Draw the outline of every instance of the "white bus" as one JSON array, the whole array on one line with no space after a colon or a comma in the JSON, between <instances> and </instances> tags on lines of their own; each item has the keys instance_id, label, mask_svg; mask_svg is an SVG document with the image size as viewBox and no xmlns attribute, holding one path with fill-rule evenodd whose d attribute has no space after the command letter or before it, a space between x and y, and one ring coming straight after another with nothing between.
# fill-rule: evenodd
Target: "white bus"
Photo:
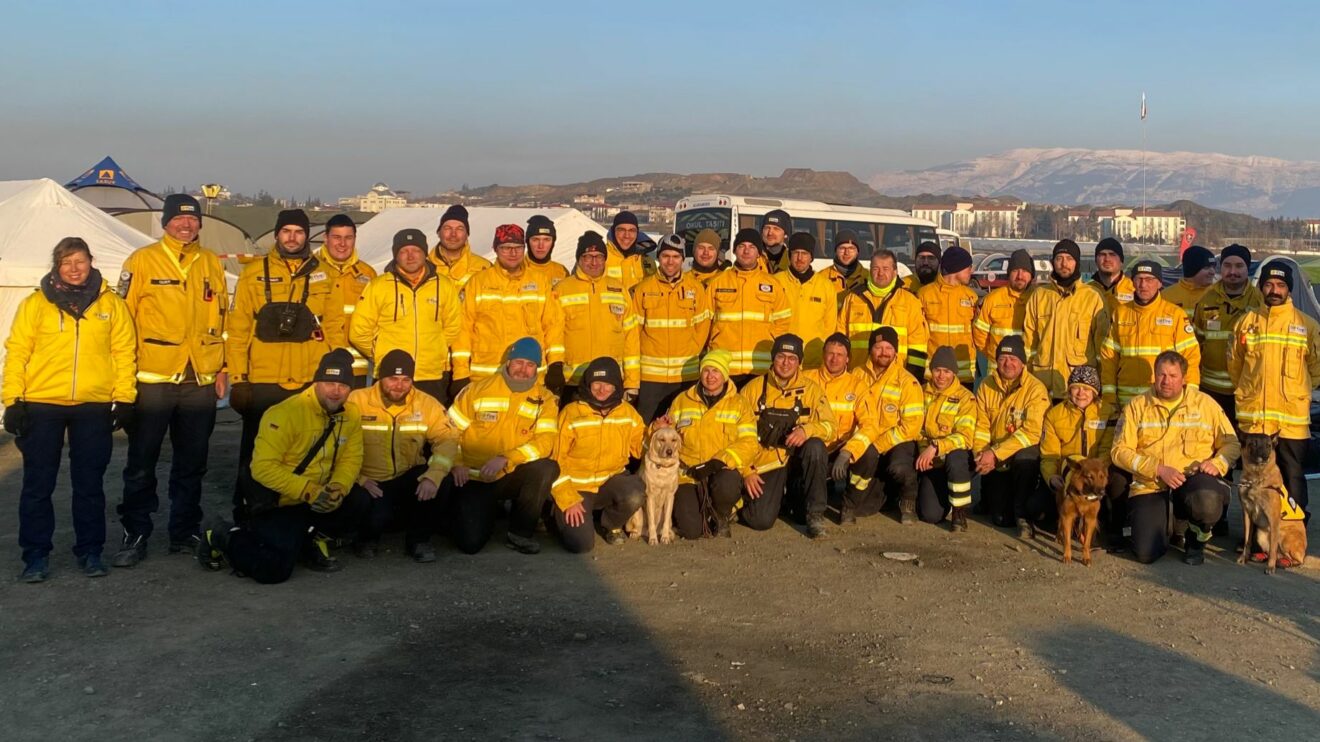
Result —
<instances>
[{"instance_id":1,"label":"white bus","mask_svg":"<svg viewBox=\"0 0 1320 742\"><path fill-rule=\"evenodd\" d=\"M925 241L939 242L935 223L914 218L902 210L845 206L806 200L704 194L688 196L678 201L675 207L675 231L691 245L699 230L710 228L720 235L724 248L728 249L730 237L743 228L760 228L761 218L770 211L781 208L792 217L794 232L809 232L817 241L816 266L824 269L833 259L833 239L840 230L852 230L858 235L860 259L866 262L877 247L888 248L910 264L918 244ZM900 273L907 274L906 266L900 265Z\"/></svg>"}]
</instances>

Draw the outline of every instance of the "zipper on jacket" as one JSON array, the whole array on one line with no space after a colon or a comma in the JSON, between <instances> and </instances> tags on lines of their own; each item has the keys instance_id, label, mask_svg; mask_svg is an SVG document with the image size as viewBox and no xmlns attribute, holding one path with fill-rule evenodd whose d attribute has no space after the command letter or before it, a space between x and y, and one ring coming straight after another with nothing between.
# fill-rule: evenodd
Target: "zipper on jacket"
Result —
<instances>
[{"instance_id":1,"label":"zipper on jacket","mask_svg":"<svg viewBox=\"0 0 1320 742\"><path fill-rule=\"evenodd\" d=\"M76 391L78 362L80 339L80 321L75 320L75 338L74 355L72 371L71 388L71 399L76 401Z\"/></svg>"}]
</instances>

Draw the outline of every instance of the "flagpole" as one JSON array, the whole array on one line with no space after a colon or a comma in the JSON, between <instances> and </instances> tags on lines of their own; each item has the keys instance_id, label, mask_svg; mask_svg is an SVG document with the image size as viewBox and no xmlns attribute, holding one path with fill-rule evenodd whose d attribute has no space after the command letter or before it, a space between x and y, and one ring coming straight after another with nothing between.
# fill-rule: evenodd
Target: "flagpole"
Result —
<instances>
[{"instance_id":1,"label":"flagpole","mask_svg":"<svg viewBox=\"0 0 1320 742\"><path fill-rule=\"evenodd\" d=\"M1142 200L1142 213L1143 225L1147 223L1146 217L1148 192L1147 191L1147 175L1146 166L1147 154L1146 121L1147 113L1145 92L1143 91L1141 97L1140 117L1141 127L1142 161L1142 177L1143 181Z\"/></svg>"}]
</instances>

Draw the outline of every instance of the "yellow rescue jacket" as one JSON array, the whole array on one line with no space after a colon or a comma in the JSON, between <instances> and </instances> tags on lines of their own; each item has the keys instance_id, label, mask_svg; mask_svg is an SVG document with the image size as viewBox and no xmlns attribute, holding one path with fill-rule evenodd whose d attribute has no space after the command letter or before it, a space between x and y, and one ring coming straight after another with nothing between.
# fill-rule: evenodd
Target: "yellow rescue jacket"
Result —
<instances>
[{"instance_id":1,"label":"yellow rescue jacket","mask_svg":"<svg viewBox=\"0 0 1320 742\"><path fill-rule=\"evenodd\" d=\"M855 432L844 446L855 462L864 455L868 447L874 447L878 453L885 454L895 446L910 441L916 441L920 434L924 415L924 397L920 384L896 359L890 366L878 375L865 390L857 407ZM864 375L858 374L858 379L866 379Z\"/></svg>"},{"instance_id":2,"label":"yellow rescue jacket","mask_svg":"<svg viewBox=\"0 0 1320 742\"><path fill-rule=\"evenodd\" d=\"M833 285L824 273L815 273L803 284L789 269L773 275L784 288L792 308L790 331L800 337L804 344L803 368L809 370L821 366L824 340L836 331L838 319L838 298Z\"/></svg>"},{"instance_id":3,"label":"yellow rescue jacket","mask_svg":"<svg viewBox=\"0 0 1320 742\"><path fill-rule=\"evenodd\" d=\"M1230 396L1235 391L1232 379L1228 373L1228 359L1235 323L1250 310L1260 307L1264 303L1260 290L1248 283L1241 295L1229 297L1221 282L1216 282L1197 303L1192 319L1193 329L1200 343L1200 389Z\"/></svg>"},{"instance_id":4,"label":"yellow rescue jacket","mask_svg":"<svg viewBox=\"0 0 1320 742\"><path fill-rule=\"evenodd\" d=\"M847 292L860 285L865 285L868 277L868 271L858 261L851 274L845 276L836 265L832 264L821 272L831 284L836 298L836 311L841 311Z\"/></svg>"},{"instance_id":5,"label":"yellow rescue jacket","mask_svg":"<svg viewBox=\"0 0 1320 742\"><path fill-rule=\"evenodd\" d=\"M1113 464L1134 474L1130 495L1136 496L1149 494L1167 489L1156 473L1160 464L1185 472L1191 464L1214 458L1221 471L1227 472L1239 455L1240 447L1232 425L1216 402L1207 395L1192 388L1187 388L1179 399L1167 403L1160 400L1150 391L1135 398L1123 409L1115 434L1111 456Z\"/></svg>"},{"instance_id":6,"label":"yellow rescue jacket","mask_svg":"<svg viewBox=\"0 0 1320 742\"><path fill-rule=\"evenodd\" d=\"M691 274L704 286L708 287L711 281L730 268L731 264L726 260L721 260L717 262L717 267L713 270L706 272L699 271L694 268L690 270Z\"/></svg>"},{"instance_id":7,"label":"yellow rescue jacket","mask_svg":"<svg viewBox=\"0 0 1320 742\"><path fill-rule=\"evenodd\" d=\"M915 272L903 279L903 284L905 288L914 294L918 294L921 289L928 285L934 284L939 282L939 277L937 276L928 284L923 284Z\"/></svg>"},{"instance_id":8,"label":"yellow rescue jacket","mask_svg":"<svg viewBox=\"0 0 1320 742\"><path fill-rule=\"evenodd\" d=\"M705 287L693 273L685 272L675 281L666 280L658 273L646 278L634 289L633 298L639 317L640 380L644 382L671 383L696 380L699 374L699 358L708 341L712 317L709 295Z\"/></svg>"},{"instance_id":9,"label":"yellow rescue jacket","mask_svg":"<svg viewBox=\"0 0 1320 742\"><path fill-rule=\"evenodd\" d=\"M918 438L918 453L929 445L936 446L938 458L942 459L957 450L971 450L975 439L977 420L977 401L972 392L955 379L946 390L940 391L936 389L933 382L928 382L924 391L925 410L920 434Z\"/></svg>"},{"instance_id":10,"label":"yellow rescue jacket","mask_svg":"<svg viewBox=\"0 0 1320 742\"><path fill-rule=\"evenodd\" d=\"M525 260L523 266L514 274L498 264L473 276L460 293L463 311L463 328L451 354L454 378L482 379L497 373L508 347L519 338L530 336L537 340L543 349L545 365L562 361L564 352L564 324L560 307L544 274L527 270Z\"/></svg>"},{"instance_id":11,"label":"yellow rescue jacket","mask_svg":"<svg viewBox=\"0 0 1320 742\"><path fill-rule=\"evenodd\" d=\"M1028 370L1043 383L1050 398L1061 399L1066 395L1067 381L1073 367L1084 365L1096 366L1100 348L1109 330L1109 317L1104 298L1094 286L1078 282L1066 290L1053 283L1038 286L1029 293L1024 319L1024 339L1028 357Z\"/></svg>"},{"instance_id":12,"label":"yellow rescue jacket","mask_svg":"<svg viewBox=\"0 0 1320 742\"><path fill-rule=\"evenodd\" d=\"M606 247L606 261L605 276L616 281L622 281L625 293L631 293L632 289L646 277L656 272L656 267L654 262L650 257L639 254L633 254L625 256L622 252L611 240L607 240Z\"/></svg>"},{"instance_id":13,"label":"yellow rescue jacket","mask_svg":"<svg viewBox=\"0 0 1320 742\"><path fill-rule=\"evenodd\" d=\"M1040 449L1040 469L1042 478L1047 482L1054 476L1063 474L1069 464L1088 458L1108 459L1113 440L1119 410L1108 401L1097 398L1084 409L1078 409L1069 398L1049 408L1044 417Z\"/></svg>"},{"instance_id":14,"label":"yellow rescue jacket","mask_svg":"<svg viewBox=\"0 0 1320 742\"><path fill-rule=\"evenodd\" d=\"M345 317L343 342L337 346L347 348L353 356L353 370L355 376L363 376L367 373L368 365L367 360L349 340L350 322L358 302L370 281L378 275L376 270L360 259L355 247L348 260L341 262L334 260L323 245L315 254L322 263L330 265L340 272L340 276L336 286L343 303L343 310Z\"/></svg>"},{"instance_id":15,"label":"yellow rescue jacket","mask_svg":"<svg viewBox=\"0 0 1320 742\"><path fill-rule=\"evenodd\" d=\"M1184 312L1186 317L1191 318L1198 302L1206 293L1210 287L1198 288L1190 281L1184 278L1172 285L1162 289L1161 294L1163 298L1180 307Z\"/></svg>"},{"instance_id":16,"label":"yellow rescue jacket","mask_svg":"<svg viewBox=\"0 0 1320 742\"><path fill-rule=\"evenodd\" d=\"M439 275L429 263L424 276L415 288L407 278L388 268L386 273L373 279L368 285L351 317L349 338L362 354L378 363L391 350L400 349L410 354L416 363L414 380L423 381L439 380L450 370L452 349L462 344L460 340L463 333L462 310L457 287L447 278Z\"/></svg>"},{"instance_id":17,"label":"yellow rescue jacket","mask_svg":"<svg viewBox=\"0 0 1320 742\"><path fill-rule=\"evenodd\" d=\"M491 458L504 456L508 461L495 480L509 473L521 464L547 458L552 454L558 430L557 421L558 409L555 397L538 380L525 392L513 392L500 373L475 381L465 387L448 411L450 420L460 433L458 465L467 466L472 479L481 480L480 470Z\"/></svg>"},{"instance_id":18,"label":"yellow rescue jacket","mask_svg":"<svg viewBox=\"0 0 1320 742\"><path fill-rule=\"evenodd\" d=\"M357 410L361 423L364 454L359 480L390 481L425 463L428 469L420 476L438 485L453 467L458 452L458 432L450 422L443 405L433 397L417 389L411 390L401 405L386 405L379 383L350 392L347 404ZM423 448L428 444L432 447L429 459L423 459Z\"/></svg>"},{"instance_id":19,"label":"yellow rescue jacket","mask_svg":"<svg viewBox=\"0 0 1320 742\"><path fill-rule=\"evenodd\" d=\"M594 279L579 270L560 282L554 293L563 320L564 374L569 384L578 384L588 364L599 357L610 357L620 362L625 388L639 388L641 370L639 320L628 290L616 279L603 274Z\"/></svg>"},{"instance_id":20,"label":"yellow rescue jacket","mask_svg":"<svg viewBox=\"0 0 1320 742\"><path fill-rule=\"evenodd\" d=\"M210 386L224 365L224 344L225 322L229 300L224 270L218 256L195 242L184 245L166 234L160 241L134 251L123 264L117 290L133 318L137 334L137 380L141 383L193 383Z\"/></svg>"},{"instance_id":21,"label":"yellow rescue jacket","mask_svg":"<svg viewBox=\"0 0 1320 742\"><path fill-rule=\"evenodd\" d=\"M1102 395L1121 406L1148 390L1154 379L1154 365L1156 357L1165 350L1173 350L1183 355L1189 364L1185 379L1189 386L1197 386L1200 380L1200 350L1190 321L1179 307L1158 296L1149 304L1143 307L1134 301L1119 306L1110 323L1110 331L1103 343L1099 354Z\"/></svg>"},{"instance_id":22,"label":"yellow rescue jacket","mask_svg":"<svg viewBox=\"0 0 1320 742\"><path fill-rule=\"evenodd\" d=\"M1041 442L1043 418L1050 405L1049 395L1044 385L1033 376L1024 371L1014 382L1006 383L997 371L983 379L977 391L977 425L973 450L975 454L989 449L1001 464L1022 449L1037 445Z\"/></svg>"},{"instance_id":23,"label":"yellow rescue jacket","mask_svg":"<svg viewBox=\"0 0 1320 742\"><path fill-rule=\"evenodd\" d=\"M1235 388L1237 422L1244 433L1279 434L1283 439L1304 440L1310 438L1310 393L1320 382L1320 326L1310 317L1294 307L1290 299L1278 307L1262 306L1248 312L1235 324L1228 359L1228 373Z\"/></svg>"},{"instance_id":24,"label":"yellow rescue jacket","mask_svg":"<svg viewBox=\"0 0 1320 742\"><path fill-rule=\"evenodd\" d=\"M336 483L347 493L356 481L363 463L363 438L357 409L347 406L333 415L327 412L318 401L314 385L269 408L262 417L254 447L249 471L257 482L279 493L280 507L311 503L326 484ZM333 429L301 475L293 473L328 427Z\"/></svg>"},{"instance_id":25,"label":"yellow rescue jacket","mask_svg":"<svg viewBox=\"0 0 1320 742\"><path fill-rule=\"evenodd\" d=\"M772 343L776 337L790 332L793 310L784 287L771 274L759 267L747 271L733 267L722 272L707 285L714 316L709 343L709 350L729 350L733 357L730 369L732 375L766 372L770 368Z\"/></svg>"},{"instance_id":26,"label":"yellow rescue jacket","mask_svg":"<svg viewBox=\"0 0 1320 742\"><path fill-rule=\"evenodd\" d=\"M543 273L548 279L552 289L561 281L569 276L571 272L566 266L554 261L549 261L545 263L538 263L527 257L524 264L528 271Z\"/></svg>"},{"instance_id":27,"label":"yellow rescue jacket","mask_svg":"<svg viewBox=\"0 0 1320 742\"><path fill-rule=\"evenodd\" d=\"M858 374L846 370L838 376L832 375L825 366L805 372L805 376L819 386L824 392L834 416L834 435L825 441L827 448L832 451L842 447L855 431L856 423L856 408L862 396L869 385L869 380L863 380Z\"/></svg>"},{"instance_id":28,"label":"yellow rescue jacket","mask_svg":"<svg viewBox=\"0 0 1320 742\"><path fill-rule=\"evenodd\" d=\"M473 276L493 264L490 260L473 254L469 245L465 244L459 257L451 263L444 258L438 245L429 253L428 258L435 266L440 275L450 279L461 291Z\"/></svg>"},{"instance_id":29,"label":"yellow rescue jacket","mask_svg":"<svg viewBox=\"0 0 1320 742\"><path fill-rule=\"evenodd\" d=\"M772 257L764 249L758 259L758 266L773 275L789 270L790 261L786 243L783 251L776 257Z\"/></svg>"},{"instance_id":30,"label":"yellow rescue jacket","mask_svg":"<svg viewBox=\"0 0 1320 742\"><path fill-rule=\"evenodd\" d=\"M929 332L921 303L912 292L903 289L897 278L886 288L873 287L868 279L847 293L839 319L839 330L849 336L851 344L851 363L856 368L868 360L871 334L880 327L890 326L896 331L899 343L896 364L911 365L924 371L927 361L927 350L929 343Z\"/></svg>"},{"instance_id":31,"label":"yellow rescue jacket","mask_svg":"<svg viewBox=\"0 0 1320 742\"><path fill-rule=\"evenodd\" d=\"M941 346L950 346L954 351L958 365L957 374L960 381L969 385L975 380L976 351L973 335L973 325L979 301L977 294L969 287L948 282L942 277L937 277L934 281L921 287L917 293L929 331L927 348L928 358Z\"/></svg>"},{"instance_id":32,"label":"yellow rescue jacket","mask_svg":"<svg viewBox=\"0 0 1320 742\"><path fill-rule=\"evenodd\" d=\"M251 262L246 266L237 283L232 311L228 319L227 339L225 349L228 368L232 382L275 383L287 388L297 388L311 382L321 358L344 337L342 302L336 291L338 272L313 257L298 261L288 261L269 253L265 258ZM268 286L272 301L299 303L306 293L306 306L317 319L318 329L311 339L299 342L263 342L257 338L256 320L258 311L267 304L266 292ZM265 266L269 266L269 283L265 276Z\"/></svg>"},{"instance_id":33,"label":"yellow rescue jacket","mask_svg":"<svg viewBox=\"0 0 1320 742\"><path fill-rule=\"evenodd\" d=\"M560 476L553 485L552 495L561 512L583 501L580 492L595 493L610 477L624 472L631 459L641 459L645 425L634 407L623 401L604 415L580 399L565 407L559 417L559 429L554 456L560 467Z\"/></svg>"},{"instance_id":34,"label":"yellow rescue jacket","mask_svg":"<svg viewBox=\"0 0 1320 742\"><path fill-rule=\"evenodd\" d=\"M1120 272L1117 280L1110 286L1104 285L1095 274L1087 283L1097 289L1105 300L1106 308L1112 318L1118 306L1133 301L1135 294L1134 284L1129 276Z\"/></svg>"},{"instance_id":35,"label":"yellow rescue jacket","mask_svg":"<svg viewBox=\"0 0 1320 742\"><path fill-rule=\"evenodd\" d=\"M6 407L17 400L60 405L87 403L135 402L136 398L135 332L131 315L123 300L102 279L98 294L79 319L59 308L39 288L19 303L5 346L6 352L1 396Z\"/></svg>"},{"instance_id":36,"label":"yellow rescue jacket","mask_svg":"<svg viewBox=\"0 0 1320 742\"><path fill-rule=\"evenodd\" d=\"M693 385L678 395L670 407L667 417L682 436L680 459L683 468L679 482L689 484L693 481L686 471L715 458L744 477L751 472L752 464L760 452L756 419L751 408L730 381L726 383L724 394L713 406L707 407L699 392L700 384Z\"/></svg>"},{"instance_id":37,"label":"yellow rescue jacket","mask_svg":"<svg viewBox=\"0 0 1320 742\"><path fill-rule=\"evenodd\" d=\"M798 408L798 425L802 427L808 438L818 438L825 444L835 437L836 425L830 402L822 388L801 372L782 384L772 371L750 380L739 393L758 420L762 410L771 409L792 410ZM785 447L761 447L758 442L759 451L751 467L753 471L763 473L780 468L787 463L789 452Z\"/></svg>"},{"instance_id":38,"label":"yellow rescue jacket","mask_svg":"<svg viewBox=\"0 0 1320 742\"><path fill-rule=\"evenodd\" d=\"M1021 292L1016 292L1007 286L998 287L989 292L983 299L972 327L973 342L975 346L987 360L987 370L992 371L997 368L997 351L999 342L1008 335L1025 335L1024 326L1028 296L1032 289L1030 285Z\"/></svg>"}]
</instances>

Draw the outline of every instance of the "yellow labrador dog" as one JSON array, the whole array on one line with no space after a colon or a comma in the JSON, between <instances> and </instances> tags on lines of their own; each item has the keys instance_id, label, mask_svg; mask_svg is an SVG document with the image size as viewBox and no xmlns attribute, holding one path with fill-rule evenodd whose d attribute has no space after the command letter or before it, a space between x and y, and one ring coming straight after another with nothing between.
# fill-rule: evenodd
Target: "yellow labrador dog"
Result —
<instances>
[{"instance_id":1,"label":"yellow labrador dog","mask_svg":"<svg viewBox=\"0 0 1320 742\"><path fill-rule=\"evenodd\" d=\"M644 526L647 544L668 544L673 541L672 518L675 494L678 486L680 466L679 454L682 443L682 436L674 427L659 427L653 432L646 444L640 474L645 485L646 499L644 508L632 517L625 528L630 538L640 538Z\"/></svg>"}]
</instances>

